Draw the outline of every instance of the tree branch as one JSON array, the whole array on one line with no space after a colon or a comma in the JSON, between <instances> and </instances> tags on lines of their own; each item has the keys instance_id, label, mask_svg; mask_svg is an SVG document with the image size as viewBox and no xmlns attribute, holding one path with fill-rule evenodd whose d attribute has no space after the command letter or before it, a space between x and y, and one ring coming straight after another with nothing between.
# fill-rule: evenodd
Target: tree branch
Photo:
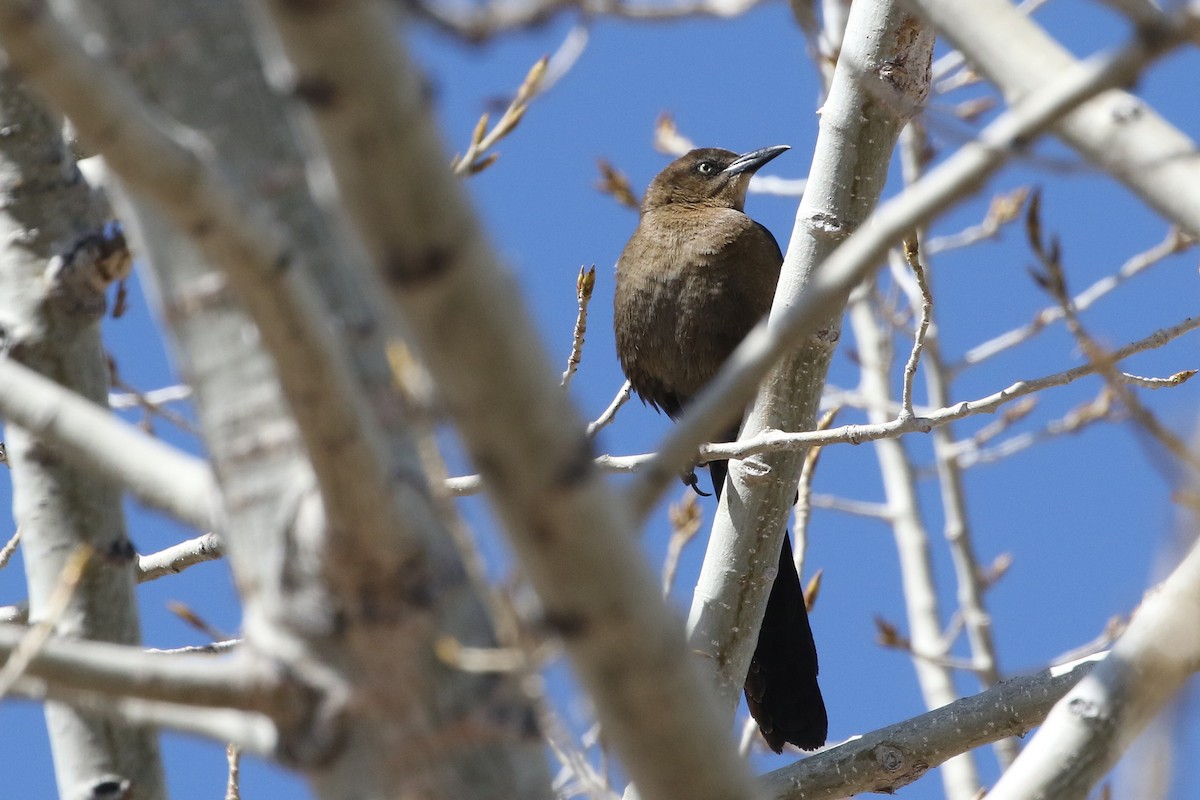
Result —
<instances>
[{"instance_id":1,"label":"tree branch","mask_svg":"<svg viewBox=\"0 0 1200 800\"><path fill-rule=\"evenodd\" d=\"M957 755L1005 737L1020 736L1042 723L1054 704L1093 670L1097 656L1068 665L1008 680L988 690L899 723L868 733L763 776L766 795L776 800L831 800L865 792L891 793L923 776L928 770Z\"/></svg>"},{"instance_id":2,"label":"tree branch","mask_svg":"<svg viewBox=\"0 0 1200 800\"><path fill-rule=\"evenodd\" d=\"M99 406L9 359L0 359L0 416L61 448L64 454L90 471L127 489L142 502L200 529L213 527L212 510L217 498L217 490L211 471L204 461L179 451L118 418Z\"/></svg>"},{"instance_id":3,"label":"tree branch","mask_svg":"<svg viewBox=\"0 0 1200 800\"><path fill-rule=\"evenodd\" d=\"M138 583L153 580L169 574L178 574L187 568L196 564L222 558L224 554L224 546L220 538L214 533L208 533L201 536L188 540L151 554L138 557L137 576Z\"/></svg>"},{"instance_id":4,"label":"tree branch","mask_svg":"<svg viewBox=\"0 0 1200 800\"><path fill-rule=\"evenodd\" d=\"M875 450L884 487L889 522L895 542L902 581L905 613L911 638L912 662L926 707L931 709L944 706L958 697L952 671L942 660L917 656L918 653L943 657L948 649L942 638L942 617L928 531L921 516L915 471L901 442L893 438L875 441ZM867 299L868 291L857 291L850 302L849 316L861 363L861 389L870 402L867 413L871 422L877 424L885 418L890 400L890 339L884 332ZM980 779L973 754L965 753L946 762L941 775L946 795L951 800L969 800L979 791Z\"/></svg>"},{"instance_id":5,"label":"tree branch","mask_svg":"<svg viewBox=\"0 0 1200 800\"><path fill-rule=\"evenodd\" d=\"M1113 88L1054 122L1054 132L1094 164L1125 185L1159 213L1194 237L1200 236L1200 160L1195 143L1136 96ZM971 63L1001 90L1012 106L1043 91L1048 76L1062 75L1082 64L1028 17L1015 10L1006 0L981 0L971 6L972 14L964 14L956 0L906 0L910 7L922 14L959 50L970 55ZM1161 17L1162 25L1140 29L1137 35L1152 50L1176 40L1195 36L1200 21L1185 11L1173 19ZM1020 48L1011 47L1012 42L1021 42Z\"/></svg>"},{"instance_id":6,"label":"tree branch","mask_svg":"<svg viewBox=\"0 0 1200 800\"><path fill-rule=\"evenodd\" d=\"M395 35L395 20L385 2L321 2L301 4L265 0L260 6L275 28L263 38L278 73L311 114L303 120L324 148L321 166L336 181L339 210L349 217L374 271L367 279L389 294L455 418L467 448L480 470L525 570L541 598L549 625L561 634L582 680L593 698L606 735L645 797L737 798L752 794L748 777L697 668L685 650L677 618L665 604L630 531L630 521L593 464L585 428L560 389L512 280L502 272L446 163L422 85Z\"/></svg>"},{"instance_id":7,"label":"tree branch","mask_svg":"<svg viewBox=\"0 0 1200 800\"><path fill-rule=\"evenodd\" d=\"M1200 616L1200 544L1193 544L1190 552L1163 584L1148 593L1124 634L1100 664L1064 698L1059 701L1029 745L989 794L991 800L1012 800L1031 797L1082 798L1107 773L1130 744L1200 666L1200 639L1195 622Z\"/></svg>"},{"instance_id":8,"label":"tree branch","mask_svg":"<svg viewBox=\"0 0 1200 800\"><path fill-rule=\"evenodd\" d=\"M311 697L301 685L282 680L280 675L250 657L224 658L202 655L168 655L149 653L140 647L82 640L51 638L42 644L24 670L24 674L65 690L91 691L107 695L207 707L222 707L258 712L285 719L292 715L303 716L303 709L311 705ZM0 655L6 659L22 644L30 629L23 626L0 624Z\"/></svg>"},{"instance_id":9,"label":"tree branch","mask_svg":"<svg viewBox=\"0 0 1200 800\"><path fill-rule=\"evenodd\" d=\"M957 420L994 412L1013 401L1050 388L1066 385L1097 371L1096 365L1089 363L1039 378L1020 380L991 395L933 410L923 411L920 415L905 419L896 418L881 424L850 424L824 430L794 432L769 431L752 438L736 442L704 444L698 449L702 458L743 458L770 451L842 444L856 445L885 438L896 438L912 433L926 433ZM1200 327L1200 314L1152 333L1115 351L1110 357L1118 362L1133 355L1160 347ZM656 459L655 453L621 456L603 455L596 458L597 466L606 471L626 473L642 471ZM1191 375L1186 371L1167 378L1149 378L1123 373L1125 380L1139 386L1165 388L1178 385ZM454 495L469 495L483 488L477 474L447 479L447 486Z\"/></svg>"},{"instance_id":10,"label":"tree branch","mask_svg":"<svg viewBox=\"0 0 1200 800\"><path fill-rule=\"evenodd\" d=\"M828 265L817 266L867 219L879 199L899 132L927 97L934 36L912 15L888 1L851 5L843 46L823 111L806 193L800 202L767 326L774 328L818 284ZM732 715L744 683L761 626L805 453L798 449L731 463L690 610L688 628L690 647L704 654L725 710ZM793 341L793 348L772 362L739 434L748 438L768 429L814 429L825 378L840 332L840 320L848 291L829 298L812 321L816 324ZM659 492L657 464L652 463L636 485L631 505L642 519ZM740 397L712 410L714 423L727 425L744 405ZM731 358L733 364L763 326L759 326ZM680 425L687 428L695 407L691 405ZM696 401L703 410L705 392Z\"/></svg>"},{"instance_id":11,"label":"tree branch","mask_svg":"<svg viewBox=\"0 0 1200 800\"><path fill-rule=\"evenodd\" d=\"M375 314L375 287L360 285L346 263L361 259L361 249L332 235L341 214L323 218L306 189L299 146L283 112L284 98L268 90L240 2L211 0L175 3L192 28L222 42L222 59L192 48L159 48L148 44L176 34L177 16L146 14L138 1L69 5L65 11L91 15L81 27L127 58L150 58L154 67L132 71L148 103L106 63L94 63L43 7L12 0L0 5L0 30L13 63L66 110L80 132L99 145L114 173L154 202L134 205L128 216L154 266L167 322L178 338L226 500L223 531L245 603L248 641L322 688L319 712L301 725L281 725L281 749L292 762L313 766L315 788L326 796L394 792L400 786L467 797L485 773L495 782L489 790L535 798L549 793L545 763L530 726L531 704L516 676L468 675L432 657L434 638L446 632L480 644L494 643L494 633L441 522L413 444L405 406L383 355L387 328ZM484 708L489 735L443 738L443 732L473 725ZM257 195L241 197L223 175L234 175ZM170 128L158 122L167 114L179 121ZM357 702L345 707L351 683Z\"/></svg>"}]
</instances>

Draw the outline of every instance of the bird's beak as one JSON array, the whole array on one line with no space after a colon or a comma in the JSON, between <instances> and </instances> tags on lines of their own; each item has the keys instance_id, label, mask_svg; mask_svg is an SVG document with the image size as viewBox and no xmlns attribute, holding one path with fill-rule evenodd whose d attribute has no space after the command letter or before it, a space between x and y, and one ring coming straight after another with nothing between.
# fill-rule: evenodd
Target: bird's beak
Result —
<instances>
[{"instance_id":1,"label":"bird's beak","mask_svg":"<svg viewBox=\"0 0 1200 800\"><path fill-rule=\"evenodd\" d=\"M723 170L724 174L734 176L744 173L752 174L768 162L791 147L784 145L777 145L756 150L739 155L733 162Z\"/></svg>"}]
</instances>

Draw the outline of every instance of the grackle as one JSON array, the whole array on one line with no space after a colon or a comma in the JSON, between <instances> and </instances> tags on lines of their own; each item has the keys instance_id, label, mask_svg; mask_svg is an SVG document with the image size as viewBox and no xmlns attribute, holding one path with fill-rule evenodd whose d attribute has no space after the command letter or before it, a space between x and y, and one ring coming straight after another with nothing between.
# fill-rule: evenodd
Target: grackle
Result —
<instances>
[{"instance_id":1,"label":"grackle","mask_svg":"<svg viewBox=\"0 0 1200 800\"><path fill-rule=\"evenodd\" d=\"M788 147L774 146L742 154L715 148L695 149L671 163L653 179L642 201L638 226L617 262L614 316L617 351L623 370L641 399L675 419L715 373L748 332L771 308L783 256L772 233L743 213L748 183L753 173ZM808 750L822 746L827 734L827 714L817 681L817 654L789 541L786 536L745 688L748 706L770 748L779 753L786 741ZM709 462L715 492L719 497L727 471L726 461ZM723 435L728 441L736 438L736 427Z\"/></svg>"}]
</instances>

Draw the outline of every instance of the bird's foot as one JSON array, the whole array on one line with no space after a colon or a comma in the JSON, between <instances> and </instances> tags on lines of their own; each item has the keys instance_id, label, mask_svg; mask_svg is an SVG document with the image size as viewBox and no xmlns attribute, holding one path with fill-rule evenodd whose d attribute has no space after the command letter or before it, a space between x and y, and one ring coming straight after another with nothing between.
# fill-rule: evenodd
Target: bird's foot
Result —
<instances>
[{"instance_id":1,"label":"bird's foot","mask_svg":"<svg viewBox=\"0 0 1200 800\"><path fill-rule=\"evenodd\" d=\"M699 480L694 467L681 475L682 482L692 489L698 495L704 497L712 496L711 493L703 491L699 485Z\"/></svg>"}]
</instances>

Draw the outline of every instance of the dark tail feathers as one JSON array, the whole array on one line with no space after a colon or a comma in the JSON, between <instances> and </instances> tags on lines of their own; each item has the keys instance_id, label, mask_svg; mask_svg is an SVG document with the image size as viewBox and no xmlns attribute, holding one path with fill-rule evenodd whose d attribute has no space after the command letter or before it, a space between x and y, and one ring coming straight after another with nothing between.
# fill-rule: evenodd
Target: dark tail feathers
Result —
<instances>
[{"instance_id":1,"label":"dark tail feathers","mask_svg":"<svg viewBox=\"0 0 1200 800\"><path fill-rule=\"evenodd\" d=\"M794 563L790 538L785 534L776 577L772 587L755 651L745 683L745 695L750 712L768 745L778 754L787 742L806 750L816 749L825 743L828 727L827 713L817 680L818 662L815 644L808 618L803 591ZM721 494L727 470L725 461L709 463L717 498Z\"/></svg>"}]
</instances>

